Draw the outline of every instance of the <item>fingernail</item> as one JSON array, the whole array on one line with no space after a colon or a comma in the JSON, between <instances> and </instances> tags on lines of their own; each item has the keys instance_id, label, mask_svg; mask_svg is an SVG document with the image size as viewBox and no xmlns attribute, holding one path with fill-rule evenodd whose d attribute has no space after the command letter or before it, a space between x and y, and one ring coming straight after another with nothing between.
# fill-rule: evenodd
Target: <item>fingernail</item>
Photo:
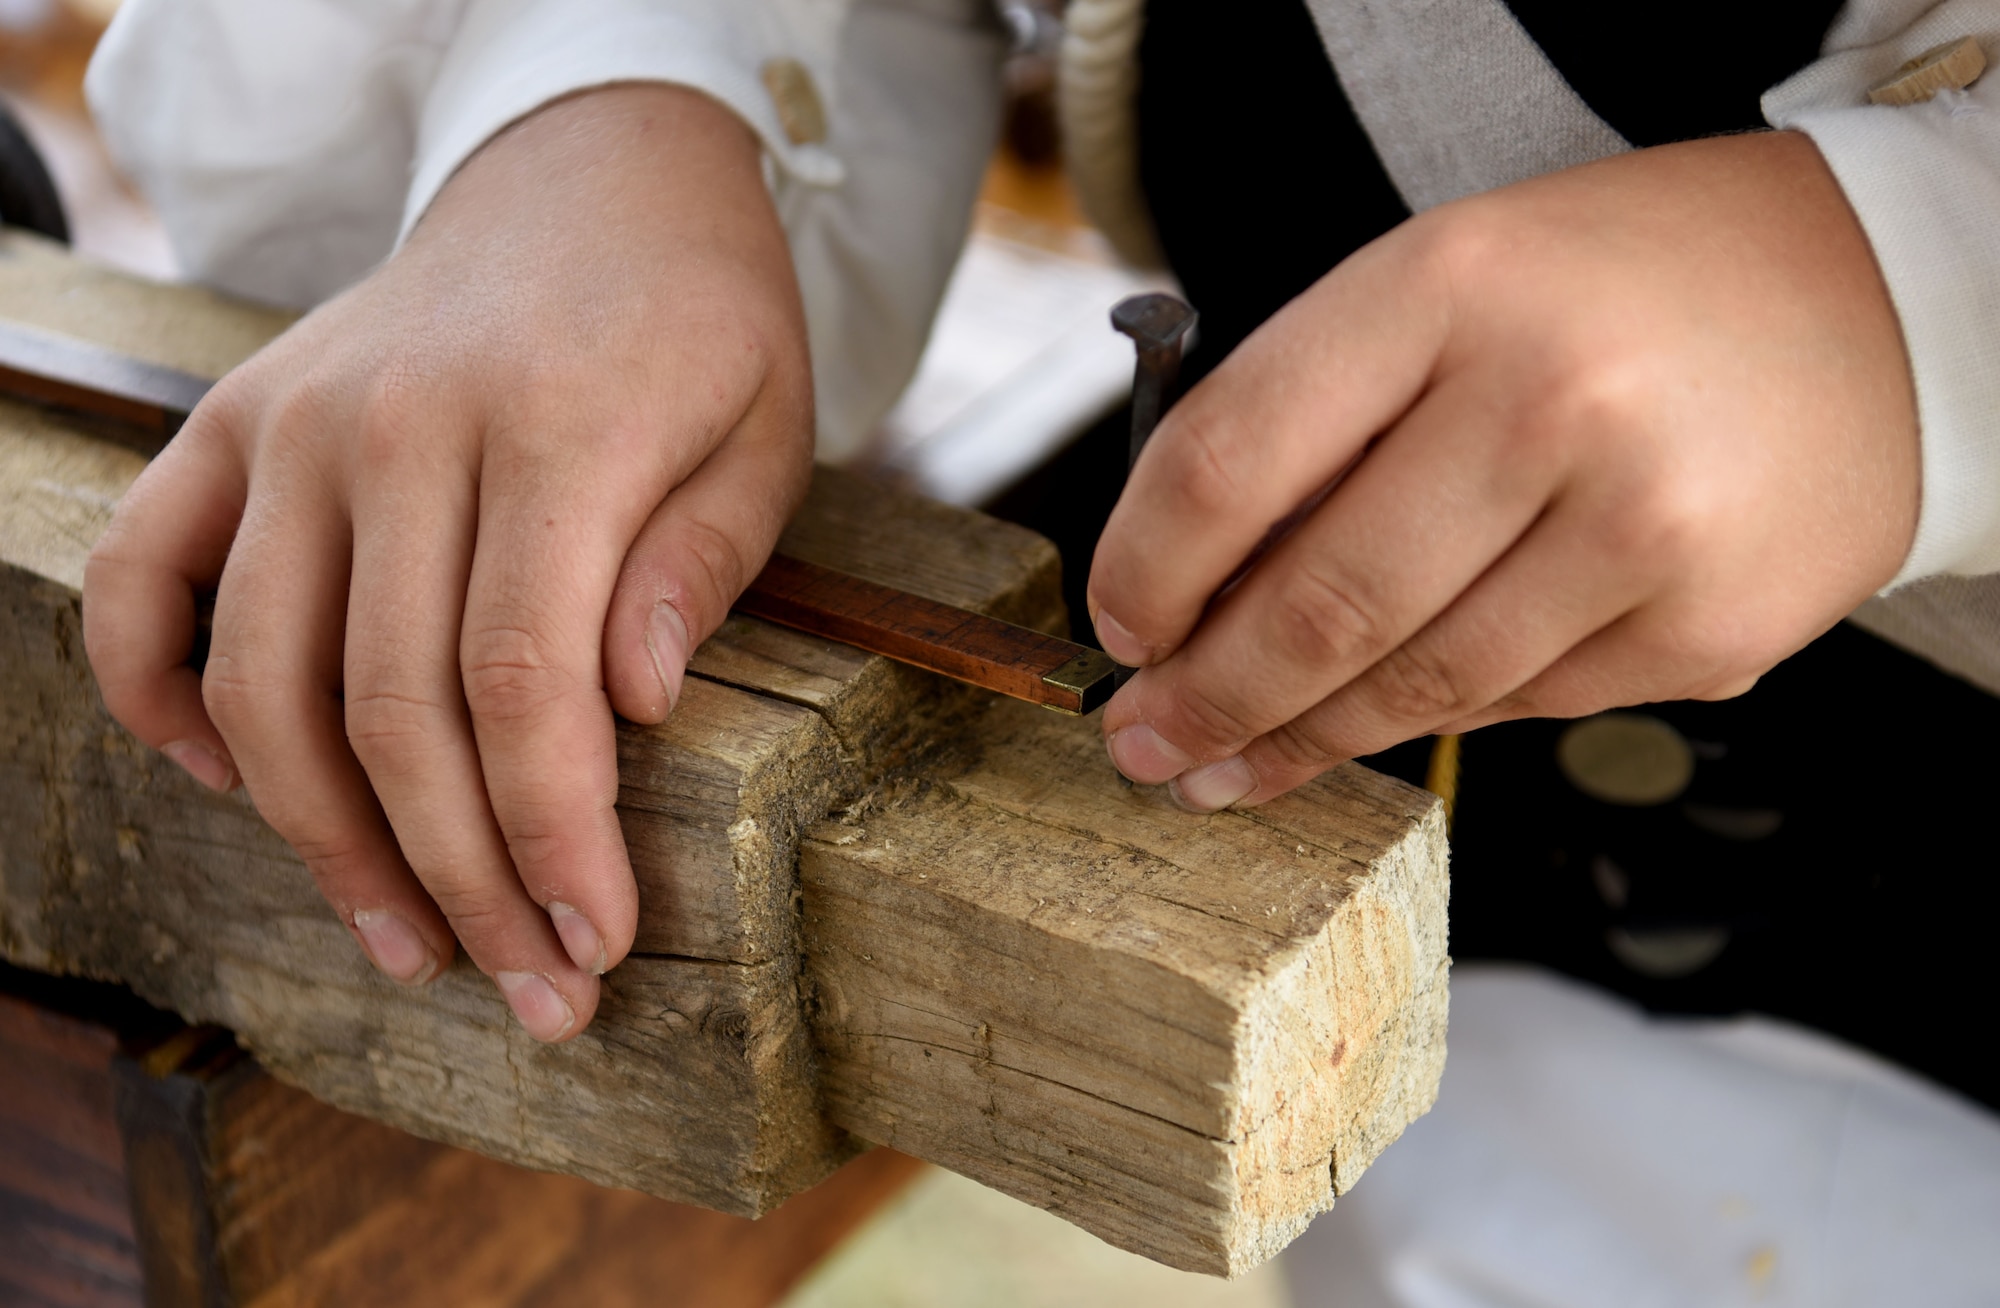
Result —
<instances>
[{"instance_id":1,"label":"fingernail","mask_svg":"<svg viewBox=\"0 0 2000 1308\"><path fill-rule=\"evenodd\" d=\"M1191 811L1205 813L1215 812L1234 804L1257 787L1257 778L1251 767L1238 755L1184 772L1170 783L1170 794L1180 806Z\"/></svg>"},{"instance_id":2,"label":"fingernail","mask_svg":"<svg viewBox=\"0 0 2000 1308\"><path fill-rule=\"evenodd\" d=\"M689 649L688 631L684 620L672 605L664 602L655 606L648 623L646 642L669 712L675 708L681 693Z\"/></svg>"},{"instance_id":3,"label":"fingernail","mask_svg":"<svg viewBox=\"0 0 2000 1308\"><path fill-rule=\"evenodd\" d=\"M602 975L607 967L607 955L600 935L588 919L571 906L560 902L551 902L546 907L564 947L577 967L593 975Z\"/></svg>"},{"instance_id":4,"label":"fingernail","mask_svg":"<svg viewBox=\"0 0 2000 1308\"><path fill-rule=\"evenodd\" d=\"M1104 651L1116 661L1128 667L1142 667L1152 662L1153 648L1141 640L1108 613L1101 610L1094 617L1094 628Z\"/></svg>"},{"instance_id":5,"label":"fingernail","mask_svg":"<svg viewBox=\"0 0 2000 1308\"><path fill-rule=\"evenodd\" d=\"M429 981L438 969L436 956L413 926L400 916L386 909L356 910L353 916L354 926L374 964L389 977L407 985L419 985Z\"/></svg>"},{"instance_id":6,"label":"fingernail","mask_svg":"<svg viewBox=\"0 0 2000 1308\"><path fill-rule=\"evenodd\" d=\"M1161 737L1153 728L1142 723L1120 729L1109 737L1107 744L1112 760L1121 773L1137 783L1156 784L1170 780L1195 764L1193 758Z\"/></svg>"},{"instance_id":7,"label":"fingernail","mask_svg":"<svg viewBox=\"0 0 2000 1308\"><path fill-rule=\"evenodd\" d=\"M572 1029L575 1020L573 1011L547 978L535 973L502 971L494 974L494 979L524 1029L537 1040L551 1042L560 1039Z\"/></svg>"},{"instance_id":8,"label":"fingernail","mask_svg":"<svg viewBox=\"0 0 2000 1308\"><path fill-rule=\"evenodd\" d=\"M216 792L225 793L232 789L237 779L235 770L231 764L209 748L196 742L183 740L167 743L161 747L161 752L205 786Z\"/></svg>"}]
</instances>

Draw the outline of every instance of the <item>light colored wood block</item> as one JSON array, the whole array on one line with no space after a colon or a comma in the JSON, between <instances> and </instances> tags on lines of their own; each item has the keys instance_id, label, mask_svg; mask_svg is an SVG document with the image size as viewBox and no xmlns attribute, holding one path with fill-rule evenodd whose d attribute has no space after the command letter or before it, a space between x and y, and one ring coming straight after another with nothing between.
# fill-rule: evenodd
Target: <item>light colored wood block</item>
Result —
<instances>
[{"instance_id":1,"label":"light colored wood block","mask_svg":"<svg viewBox=\"0 0 2000 1308\"><path fill-rule=\"evenodd\" d=\"M1435 797L1350 764L1257 811L1191 817L1159 791L1120 785L1090 724L1002 702L970 734L980 753L964 772L946 770L814 830L802 854L807 962L828 1104L836 1122L1067 1216L1112 1243L1184 1269L1235 1275L1279 1251L1431 1103L1443 1062L1447 975L1443 812Z\"/></svg>"},{"instance_id":2,"label":"light colored wood block","mask_svg":"<svg viewBox=\"0 0 2000 1308\"><path fill-rule=\"evenodd\" d=\"M27 967L120 980L156 1004L231 1028L273 1074L340 1108L501 1159L730 1212L757 1215L829 1173L866 1138L893 1143L1050 1209L1109 1240L1179 1268L1234 1274L1280 1249L1431 1102L1444 1051L1446 866L1441 811L1429 795L1351 767L1253 813L1198 817L1117 781L1090 721L1066 720L830 643L736 618L695 654L681 707L661 728L620 727L621 813L642 898L638 949L608 977L597 1020L571 1044L545 1048L521 1034L489 982L462 959L431 987L404 991L370 969L297 860L241 796L213 796L110 722L98 699L80 643L82 560L144 460L66 418L0 401L0 955ZM1048 631L1064 626L1054 549L1029 532L822 472L781 546L805 558ZM281 316L88 268L30 237L0 234L0 312L174 365L217 372L284 324Z\"/></svg>"}]
</instances>

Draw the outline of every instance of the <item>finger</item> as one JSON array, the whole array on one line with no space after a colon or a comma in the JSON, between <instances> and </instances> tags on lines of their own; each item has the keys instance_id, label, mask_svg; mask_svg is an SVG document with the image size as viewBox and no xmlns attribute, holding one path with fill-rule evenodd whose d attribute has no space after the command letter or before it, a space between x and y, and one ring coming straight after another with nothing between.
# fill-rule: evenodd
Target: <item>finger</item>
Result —
<instances>
[{"instance_id":1,"label":"finger","mask_svg":"<svg viewBox=\"0 0 2000 1308\"><path fill-rule=\"evenodd\" d=\"M419 984L434 977L455 952L451 931L401 855L368 781L346 743L338 683L350 543L342 509L320 493L254 493L218 595L214 635L202 682L208 710L228 742L259 811L304 859L322 893L380 970L402 983Z\"/></svg>"},{"instance_id":2,"label":"finger","mask_svg":"<svg viewBox=\"0 0 2000 1308\"><path fill-rule=\"evenodd\" d=\"M1398 232L1360 251L1271 319L1174 407L1151 439L1105 529L1093 560L1088 596L1092 619L1106 652L1127 665L1150 666L1175 651L1200 619L1204 606L1277 522L1329 481L1368 442L1414 403L1430 379L1449 330L1449 307L1444 280L1422 254L1422 242Z\"/></svg>"},{"instance_id":3,"label":"finger","mask_svg":"<svg viewBox=\"0 0 2000 1308\"><path fill-rule=\"evenodd\" d=\"M1331 696L1247 745L1239 755L1183 773L1173 784L1176 800L1198 812L1261 803L1303 783L1339 762L1458 724L1507 696L1643 602L1667 581L1640 561L1630 560L1611 535L1617 528L1599 506L1571 499L1559 501L1514 548L1435 619Z\"/></svg>"},{"instance_id":4,"label":"finger","mask_svg":"<svg viewBox=\"0 0 2000 1308\"><path fill-rule=\"evenodd\" d=\"M487 795L520 879L532 899L547 906L573 959L592 971L614 964L629 950L637 924L637 890L614 809L618 786L613 713L605 689L603 639L612 591L630 544L682 470L661 461L689 455L661 451L656 434L633 432L629 450L601 447L584 469L565 461L565 440L541 445L525 440L489 448L480 491L478 540L459 638L459 666ZM665 469L652 485L641 471ZM623 475L622 485L593 479Z\"/></svg>"},{"instance_id":5,"label":"finger","mask_svg":"<svg viewBox=\"0 0 2000 1308\"><path fill-rule=\"evenodd\" d=\"M226 791L237 785L238 773L230 751L203 706L200 675L186 665L195 639L195 592L211 590L222 573L243 507L246 483L240 458L204 409L135 481L85 564L83 620L86 650L108 711L145 743L158 749L211 789Z\"/></svg>"},{"instance_id":6,"label":"finger","mask_svg":"<svg viewBox=\"0 0 2000 1308\"><path fill-rule=\"evenodd\" d=\"M612 599L604 635L604 669L612 705L623 717L652 724L665 719L677 702L691 651L719 627L735 600L755 577L805 490L810 462L780 443L731 442L724 445L657 508L627 553Z\"/></svg>"},{"instance_id":7,"label":"finger","mask_svg":"<svg viewBox=\"0 0 2000 1308\"><path fill-rule=\"evenodd\" d=\"M514 866L489 803L458 670L461 618L472 560L477 490L474 471L443 456L421 465L400 449L383 455L356 491L354 569L344 664L346 730L409 864L476 964L495 981L529 1034L543 1041L563 1040L582 1030L594 1012L599 988L591 969L577 967L545 908L529 895Z\"/></svg>"},{"instance_id":8,"label":"finger","mask_svg":"<svg viewBox=\"0 0 2000 1308\"><path fill-rule=\"evenodd\" d=\"M1824 632L1810 630L1807 638L1773 642L1769 630L1798 630L1792 625L1769 626L1745 605L1725 604L1700 615L1674 604L1654 603L1635 611L1573 648L1538 675L1491 707L1495 721L1527 716L1575 718L1614 708L1682 699L1726 699L1749 691L1767 670Z\"/></svg>"},{"instance_id":9,"label":"finger","mask_svg":"<svg viewBox=\"0 0 2000 1308\"><path fill-rule=\"evenodd\" d=\"M1363 672L1443 611L1528 529L1549 499L1558 473L1549 460L1516 456L1520 442L1505 438L1511 419L1489 411L1484 379L1468 373L1433 391L1395 427L1298 531L1269 555L1216 607L1193 638L1167 662L1140 673L1107 707L1104 725L1113 759L1128 778L1151 784L1235 754L1253 739L1293 719Z\"/></svg>"}]
</instances>

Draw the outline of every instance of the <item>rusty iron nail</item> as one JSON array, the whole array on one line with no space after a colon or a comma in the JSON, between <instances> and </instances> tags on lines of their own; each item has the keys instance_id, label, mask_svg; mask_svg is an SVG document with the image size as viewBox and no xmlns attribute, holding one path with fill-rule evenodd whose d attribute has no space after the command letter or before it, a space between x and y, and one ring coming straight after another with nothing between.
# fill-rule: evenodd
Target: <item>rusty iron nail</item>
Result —
<instances>
[{"instance_id":1,"label":"rusty iron nail","mask_svg":"<svg viewBox=\"0 0 2000 1308\"><path fill-rule=\"evenodd\" d=\"M1119 302L1111 311L1112 326L1133 340L1137 353L1132 400L1132 420L1128 468L1135 464L1144 446L1170 403L1181 363L1186 335L1198 319L1195 309L1172 294L1156 292L1131 296Z\"/></svg>"}]
</instances>

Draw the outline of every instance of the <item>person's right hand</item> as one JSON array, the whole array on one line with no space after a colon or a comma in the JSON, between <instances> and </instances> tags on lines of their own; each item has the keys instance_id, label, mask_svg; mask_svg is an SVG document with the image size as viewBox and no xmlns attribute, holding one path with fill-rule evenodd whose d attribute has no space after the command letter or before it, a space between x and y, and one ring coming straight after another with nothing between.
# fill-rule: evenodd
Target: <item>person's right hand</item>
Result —
<instances>
[{"instance_id":1,"label":"person's right hand","mask_svg":"<svg viewBox=\"0 0 2000 1308\"><path fill-rule=\"evenodd\" d=\"M603 972L631 948L638 899L617 819L613 710L645 723L664 719L678 697L686 660L760 568L808 479L813 431L802 306L752 133L722 106L683 88L623 85L557 102L495 137L445 186L406 246L366 281L316 311L221 383L124 499L85 574L85 641L110 712L217 791L244 782L263 816L300 852L329 902L383 972L410 984L434 977L461 942L537 1039L564 1040L590 1021ZM188 668L198 591L218 590L211 653L201 676Z\"/></svg>"},{"instance_id":2,"label":"person's right hand","mask_svg":"<svg viewBox=\"0 0 2000 1308\"><path fill-rule=\"evenodd\" d=\"M1123 773L1203 812L1266 802L1336 764L1425 734L1458 732L1523 716L1577 717L1628 704L1737 695L1892 579L1910 551L1920 504L1920 446L1914 385L1897 313L1862 226L1817 147L1800 133L1772 131L1641 150L1439 205L1357 252L1267 321L1168 413L1135 468L1094 558L1088 602L1106 652L1141 670L1104 709L1109 750ZM1267 532L1336 479L1333 491L1260 558Z\"/></svg>"}]
</instances>

